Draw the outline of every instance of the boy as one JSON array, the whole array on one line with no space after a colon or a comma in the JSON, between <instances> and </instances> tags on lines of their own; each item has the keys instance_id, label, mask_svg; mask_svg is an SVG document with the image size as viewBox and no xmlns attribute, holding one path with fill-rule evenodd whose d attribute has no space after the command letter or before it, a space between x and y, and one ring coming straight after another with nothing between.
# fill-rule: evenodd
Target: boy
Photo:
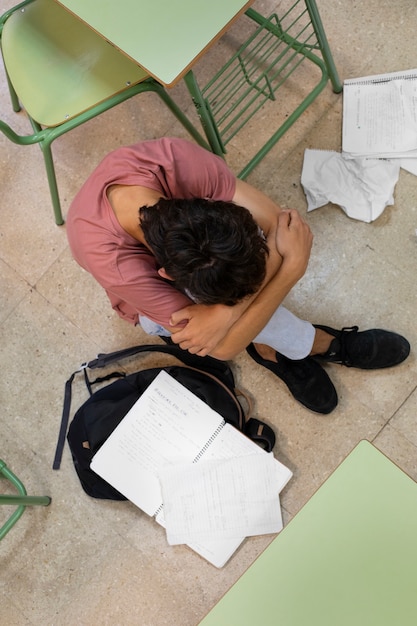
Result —
<instances>
[{"instance_id":1,"label":"boy","mask_svg":"<svg viewBox=\"0 0 417 626\"><path fill-rule=\"evenodd\" d=\"M107 156L90 176L72 203L67 220L67 233L74 257L105 289L113 307L122 318L143 328L148 333L166 337L192 353L222 359L231 359L243 349L257 362L271 370L284 381L295 398L309 409L321 413L330 413L338 403L336 390L320 362L336 362L365 369L388 367L400 363L408 356L410 348L407 340L395 333L378 329L361 332L355 327L338 331L326 326L315 326L294 316L280 304L307 269L313 238L310 229L296 210L282 210L263 193L235 177L221 158L185 140L165 138L118 149Z\"/></svg>"}]
</instances>

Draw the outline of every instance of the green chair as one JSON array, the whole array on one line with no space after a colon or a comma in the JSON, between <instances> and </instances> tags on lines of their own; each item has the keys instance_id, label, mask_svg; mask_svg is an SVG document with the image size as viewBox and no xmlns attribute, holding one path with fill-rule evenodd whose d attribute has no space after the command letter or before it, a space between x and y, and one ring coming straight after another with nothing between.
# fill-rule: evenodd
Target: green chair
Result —
<instances>
[{"instance_id":1,"label":"green chair","mask_svg":"<svg viewBox=\"0 0 417 626\"><path fill-rule=\"evenodd\" d=\"M209 146L161 85L154 80L139 66L65 9L54 0L26 0L0 16L0 42L13 108L17 113L23 105L33 130L32 134L20 135L0 119L0 130L12 141L21 145L39 144L43 153L56 223L61 226L63 221L51 148L51 144L56 138L137 94L149 91L157 94L196 141L205 147Z\"/></svg>"},{"instance_id":2,"label":"green chair","mask_svg":"<svg viewBox=\"0 0 417 626\"><path fill-rule=\"evenodd\" d=\"M40 505L46 506L50 504L51 498L47 496L28 496L25 488L22 482L17 477L6 465L4 461L0 460L0 476L6 478L16 489L19 495L0 495L0 505L12 505L17 507L0 529L0 540L4 538L4 537L19 519L21 517L27 506Z\"/></svg>"}]
</instances>

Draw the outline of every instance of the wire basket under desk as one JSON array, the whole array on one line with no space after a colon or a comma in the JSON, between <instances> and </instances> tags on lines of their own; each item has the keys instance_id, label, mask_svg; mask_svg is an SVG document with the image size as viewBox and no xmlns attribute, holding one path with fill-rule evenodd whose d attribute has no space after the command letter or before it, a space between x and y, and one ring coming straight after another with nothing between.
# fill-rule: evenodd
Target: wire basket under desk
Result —
<instances>
[{"instance_id":1,"label":"wire basket under desk","mask_svg":"<svg viewBox=\"0 0 417 626\"><path fill-rule=\"evenodd\" d=\"M310 0L298 0L279 15L277 11L265 18L251 8L246 11L246 15L251 21L253 32L231 57L201 90L207 119L201 122L210 124L222 151L226 154L226 146L268 102L276 101L278 90L285 86L300 99L293 112L283 111L283 118L278 129L241 173L239 177L244 178L313 101L331 78L334 92L342 90L318 13L314 2ZM296 72L306 60L310 65L307 72Z\"/></svg>"}]
</instances>

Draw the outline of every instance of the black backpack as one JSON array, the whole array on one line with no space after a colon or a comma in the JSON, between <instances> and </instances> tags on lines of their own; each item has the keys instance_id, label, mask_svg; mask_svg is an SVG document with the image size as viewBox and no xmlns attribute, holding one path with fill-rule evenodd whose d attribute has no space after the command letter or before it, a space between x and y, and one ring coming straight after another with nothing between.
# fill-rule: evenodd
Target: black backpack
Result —
<instances>
[{"instance_id":1,"label":"black backpack","mask_svg":"<svg viewBox=\"0 0 417 626\"><path fill-rule=\"evenodd\" d=\"M236 390L233 373L227 363L208 357L199 357L191 354L175 345L141 345L109 354L99 354L97 358L85 364L70 377L65 386L65 397L60 431L53 465L53 469L59 469L66 437L70 448L75 468L84 491L92 497L125 501L125 497L89 468L94 455L161 370L165 371L220 414L223 418L270 453L275 443L275 434L269 426L254 418L247 418L239 398L240 392ZM88 378L87 369L96 369L142 352L156 352L167 353L179 359L185 365L174 365L147 369L127 375L121 372L114 372L104 377L92 381ZM68 430L70 410L72 382L78 372L82 372L91 397L76 411ZM93 393L92 386L115 377L119 379Z\"/></svg>"}]
</instances>

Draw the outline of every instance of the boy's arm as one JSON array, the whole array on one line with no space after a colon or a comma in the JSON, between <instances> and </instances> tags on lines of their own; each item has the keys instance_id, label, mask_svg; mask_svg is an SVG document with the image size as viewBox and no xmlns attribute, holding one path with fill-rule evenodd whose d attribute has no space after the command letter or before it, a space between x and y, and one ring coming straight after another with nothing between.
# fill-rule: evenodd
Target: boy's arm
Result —
<instances>
[{"instance_id":1,"label":"boy's arm","mask_svg":"<svg viewBox=\"0 0 417 626\"><path fill-rule=\"evenodd\" d=\"M253 218L267 236L271 227L274 228L276 224L276 220L282 208L265 194L259 190L240 179L236 179L235 193L232 200L236 204L244 207L251 211Z\"/></svg>"}]
</instances>

